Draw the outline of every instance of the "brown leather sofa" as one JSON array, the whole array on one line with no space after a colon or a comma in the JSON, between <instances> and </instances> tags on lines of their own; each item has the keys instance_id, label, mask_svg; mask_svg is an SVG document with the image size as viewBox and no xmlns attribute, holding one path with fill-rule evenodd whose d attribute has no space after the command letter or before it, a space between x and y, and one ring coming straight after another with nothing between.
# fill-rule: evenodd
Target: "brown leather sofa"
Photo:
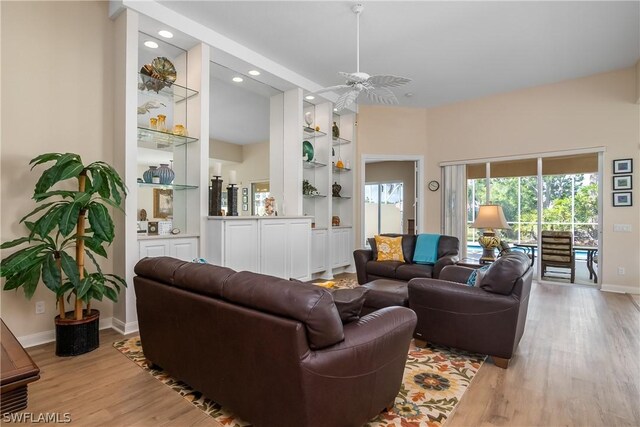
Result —
<instances>
[{"instance_id":1,"label":"brown leather sofa","mask_svg":"<svg viewBox=\"0 0 640 427\"><path fill-rule=\"evenodd\" d=\"M522 252L515 251L506 253L489 266L482 276L479 286L471 287L465 283L474 269L460 266L448 266L443 269L438 279L412 279L408 285L409 306L419 316L414 336L418 345L423 345L420 341L434 343L492 356L496 365L506 368L524 332L532 280L532 270L528 256Z\"/></svg>"},{"instance_id":2,"label":"brown leather sofa","mask_svg":"<svg viewBox=\"0 0 640 427\"><path fill-rule=\"evenodd\" d=\"M454 264L458 261L459 247L459 241L457 237L442 235L439 240L438 249L438 259L434 265L413 264L413 256L417 239L417 235L399 234L383 234L383 236L397 237L402 235L402 245L405 262L393 261L375 261L375 239L369 239L371 249L359 249L354 251L354 258L358 281L361 285L378 279L389 279L407 282L412 279L420 277L427 278L438 278L440 272L445 266Z\"/></svg>"},{"instance_id":3,"label":"brown leather sofa","mask_svg":"<svg viewBox=\"0 0 640 427\"><path fill-rule=\"evenodd\" d=\"M140 334L144 353L148 360L256 426L360 426L383 410L394 400L400 388L409 345L416 321L416 315L406 307L389 307L343 325L331 295L323 288L309 284L295 283L273 277L204 264L189 263L165 257L143 259L136 265L134 282Z\"/></svg>"}]
</instances>

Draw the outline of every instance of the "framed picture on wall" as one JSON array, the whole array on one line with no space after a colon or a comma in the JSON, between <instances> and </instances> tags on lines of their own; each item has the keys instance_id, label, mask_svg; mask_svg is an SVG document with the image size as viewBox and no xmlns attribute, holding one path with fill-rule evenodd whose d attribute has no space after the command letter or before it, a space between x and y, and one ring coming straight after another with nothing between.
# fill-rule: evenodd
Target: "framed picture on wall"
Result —
<instances>
[{"instance_id":1,"label":"framed picture on wall","mask_svg":"<svg viewBox=\"0 0 640 427\"><path fill-rule=\"evenodd\" d=\"M632 175L620 175L616 176L613 176L613 190L631 190L632 188Z\"/></svg>"},{"instance_id":2,"label":"framed picture on wall","mask_svg":"<svg viewBox=\"0 0 640 427\"><path fill-rule=\"evenodd\" d=\"M618 160L613 160L613 173L615 174L619 174L632 173L633 171L632 159L616 159Z\"/></svg>"},{"instance_id":3,"label":"framed picture on wall","mask_svg":"<svg viewBox=\"0 0 640 427\"><path fill-rule=\"evenodd\" d=\"M632 206L632 192L614 192L613 195L613 206L616 207L625 207Z\"/></svg>"},{"instance_id":4,"label":"framed picture on wall","mask_svg":"<svg viewBox=\"0 0 640 427\"><path fill-rule=\"evenodd\" d=\"M243 203L242 208L243 211L248 211L248 205L247 203Z\"/></svg>"},{"instance_id":5,"label":"framed picture on wall","mask_svg":"<svg viewBox=\"0 0 640 427\"><path fill-rule=\"evenodd\" d=\"M169 189L163 189L153 188L153 217L158 218L165 219L173 216L173 191Z\"/></svg>"}]
</instances>

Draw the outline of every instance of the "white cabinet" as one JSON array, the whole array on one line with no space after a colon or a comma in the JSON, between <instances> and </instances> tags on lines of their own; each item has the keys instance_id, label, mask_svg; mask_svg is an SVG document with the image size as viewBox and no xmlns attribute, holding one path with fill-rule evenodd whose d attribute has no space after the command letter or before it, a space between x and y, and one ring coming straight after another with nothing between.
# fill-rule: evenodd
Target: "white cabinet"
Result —
<instances>
[{"instance_id":1,"label":"white cabinet","mask_svg":"<svg viewBox=\"0 0 640 427\"><path fill-rule=\"evenodd\" d=\"M313 230L312 233L311 262L311 273L318 273L323 271L327 269L326 255L327 251L327 237L328 233L327 230Z\"/></svg>"},{"instance_id":2,"label":"white cabinet","mask_svg":"<svg viewBox=\"0 0 640 427\"><path fill-rule=\"evenodd\" d=\"M237 271L250 271L288 279L309 280L311 276L310 270L311 248L311 217L210 217L208 223L206 241L207 252L206 259L211 263L231 268Z\"/></svg>"},{"instance_id":3,"label":"white cabinet","mask_svg":"<svg viewBox=\"0 0 640 427\"><path fill-rule=\"evenodd\" d=\"M191 237L189 238L155 238L139 241L139 258L150 257L168 256L180 259L186 261L191 261L198 257L198 237Z\"/></svg>"},{"instance_id":4,"label":"white cabinet","mask_svg":"<svg viewBox=\"0 0 640 427\"><path fill-rule=\"evenodd\" d=\"M334 268L347 266L351 264L352 250L351 228L335 228L331 230L332 236L332 267Z\"/></svg>"}]
</instances>

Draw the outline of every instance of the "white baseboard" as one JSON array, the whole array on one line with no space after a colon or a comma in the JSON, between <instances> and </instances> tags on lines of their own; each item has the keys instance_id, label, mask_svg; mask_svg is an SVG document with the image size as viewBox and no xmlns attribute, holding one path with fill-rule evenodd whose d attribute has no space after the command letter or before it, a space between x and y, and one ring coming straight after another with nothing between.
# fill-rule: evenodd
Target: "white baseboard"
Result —
<instances>
[{"instance_id":1,"label":"white baseboard","mask_svg":"<svg viewBox=\"0 0 640 427\"><path fill-rule=\"evenodd\" d=\"M606 284L602 284L601 287L601 291L619 293L640 294L640 290L638 287L630 286L614 285Z\"/></svg>"},{"instance_id":2,"label":"white baseboard","mask_svg":"<svg viewBox=\"0 0 640 427\"><path fill-rule=\"evenodd\" d=\"M112 323L112 328L116 331L124 335L130 334L138 331L138 322L133 322L125 323L118 319L113 318Z\"/></svg>"},{"instance_id":3,"label":"white baseboard","mask_svg":"<svg viewBox=\"0 0 640 427\"><path fill-rule=\"evenodd\" d=\"M55 329L53 330L46 331L28 335L17 337L18 342L25 348L27 348L55 341ZM107 318L100 318L99 323L99 330L107 329L112 327L112 316Z\"/></svg>"}]
</instances>

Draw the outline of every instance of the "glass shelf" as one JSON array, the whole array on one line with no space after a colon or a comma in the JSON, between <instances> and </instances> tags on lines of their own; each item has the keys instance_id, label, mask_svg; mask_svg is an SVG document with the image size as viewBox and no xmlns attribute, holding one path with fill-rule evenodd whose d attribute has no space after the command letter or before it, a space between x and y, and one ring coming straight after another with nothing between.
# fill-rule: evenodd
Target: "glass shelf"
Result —
<instances>
[{"instance_id":1,"label":"glass shelf","mask_svg":"<svg viewBox=\"0 0 640 427\"><path fill-rule=\"evenodd\" d=\"M186 136L181 136L170 133L141 127L137 127L138 146L146 148L159 149L168 151L172 151L174 147L178 147L188 143L196 142L199 139Z\"/></svg>"},{"instance_id":2,"label":"glass shelf","mask_svg":"<svg viewBox=\"0 0 640 427\"><path fill-rule=\"evenodd\" d=\"M352 141L342 138L335 138L335 136L332 140L332 144L333 146L350 144L351 142Z\"/></svg>"},{"instance_id":3,"label":"glass shelf","mask_svg":"<svg viewBox=\"0 0 640 427\"><path fill-rule=\"evenodd\" d=\"M328 196L319 194L309 195L304 195L303 193L303 197L306 198L311 199L320 198L324 198Z\"/></svg>"},{"instance_id":4,"label":"glass shelf","mask_svg":"<svg viewBox=\"0 0 640 427\"><path fill-rule=\"evenodd\" d=\"M351 170L350 168L342 167L344 168L339 168L335 166L335 164L332 166L334 174L335 173L339 173L350 172Z\"/></svg>"},{"instance_id":5,"label":"glass shelf","mask_svg":"<svg viewBox=\"0 0 640 427\"><path fill-rule=\"evenodd\" d=\"M319 167L323 167L328 166L325 164L320 162L314 161L316 160L308 161L304 161L303 159L303 168L308 169L314 169Z\"/></svg>"},{"instance_id":6,"label":"glass shelf","mask_svg":"<svg viewBox=\"0 0 640 427\"><path fill-rule=\"evenodd\" d=\"M307 138L313 138L328 135L325 133L320 131L316 131L315 129L308 127L304 126L303 129L304 137Z\"/></svg>"},{"instance_id":7,"label":"glass shelf","mask_svg":"<svg viewBox=\"0 0 640 427\"><path fill-rule=\"evenodd\" d=\"M166 99L175 102L180 102L190 98L198 94L198 92L189 88L175 84L175 83L168 87L165 82L139 73L138 91L142 94L154 95L159 95ZM162 88L157 91L153 88L160 87Z\"/></svg>"},{"instance_id":8,"label":"glass shelf","mask_svg":"<svg viewBox=\"0 0 640 427\"><path fill-rule=\"evenodd\" d=\"M334 200L335 199L351 199L351 197L349 196L332 196Z\"/></svg>"},{"instance_id":9,"label":"glass shelf","mask_svg":"<svg viewBox=\"0 0 640 427\"><path fill-rule=\"evenodd\" d=\"M196 189L199 187L197 186L192 185L174 184L162 184L152 183L138 182L138 186L141 187L149 187L165 189L182 190L192 189Z\"/></svg>"}]
</instances>

